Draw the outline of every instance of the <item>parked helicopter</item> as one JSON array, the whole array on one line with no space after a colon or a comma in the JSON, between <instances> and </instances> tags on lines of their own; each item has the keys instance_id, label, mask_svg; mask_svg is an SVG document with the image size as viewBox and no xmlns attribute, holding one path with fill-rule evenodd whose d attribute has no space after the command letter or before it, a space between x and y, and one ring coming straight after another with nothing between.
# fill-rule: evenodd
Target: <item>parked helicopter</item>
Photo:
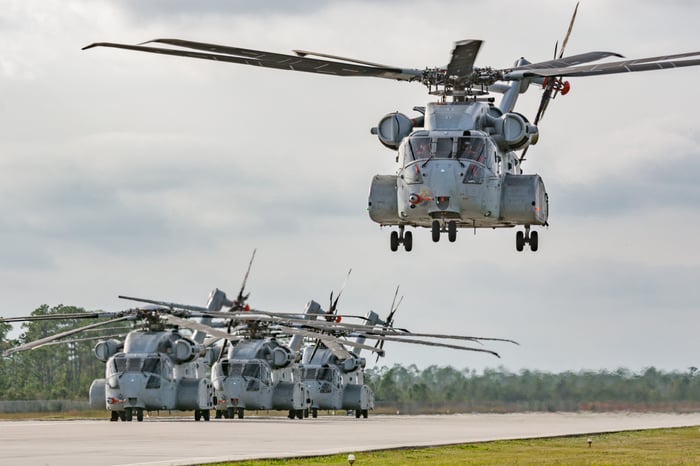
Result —
<instances>
[{"instance_id":1,"label":"parked helicopter","mask_svg":"<svg viewBox=\"0 0 700 466\"><path fill-rule=\"evenodd\" d=\"M195 420L209 420L214 398L214 388L209 376L213 355L211 351L182 333L180 328L194 328L198 324L181 319L167 309L139 308L114 313L106 312L20 317L2 320L9 322L55 319L82 319L109 318L106 320L36 340L7 350L2 355L8 356L16 352L45 346L61 341L66 337L118 322L132 321L135 325L123 341L115 338L99 341L94 348L95 357L106 364L105 378L93 380L89 390L90 406L96 409L105 407L111 414L110 421L132 421L134 415L138 421L143 421L144 411L165 410L194 410ZM169 319L178 319L174 325Z\"/></svg>"},{"instance_id":2,"label":"parked helicopter","mask_svg":"<svg viewBox=\"0 0 700 466\"><path fill-rule=\"evenodd\" d=\"M506 228L523 226L516 234L516 249L521 252L527 243L533 252L539 248L538 232L531 228L548 225L549 201L542 178L536 174L525 174L522 167L528 148L539 139L538 125L551 99L569 93L570 85L563 77L579 77L695 66L700 64L699 52L590 64L605 58L624 58L618 53L596 51L564 57L564 53L578 9L578 3L559 53L555 50L554 59L535 63L520 57L513 66L504 68L475 67L476 58L482 44L482 40L463 40L455 43L450 62L445 66L420 69L395 67L354 59L300 50L290 55L177 39L156 39L137 45L103 42L93 43L83 48L106 47L329 75L372 77L424 84L437 100L413 109L421 115L411 118L398 112L385 115L372 131L384 146L395 152L399 168L396 175L377 175L372 179L367 208L371 219L382 226L397 226L390 234L390 249L395 252L401 243L408 252L414 247L412 233L407 227L429 227L436 243L446 231L449 242L456 241L458 228ZM543 94L533 123L514 110L518 97L529 89L531 85L542 86ZM503 94L497 106L491 93ZM157 47L150 44L162 44L169 47Z\"/></svg>"},{"instance_id":3,"label":"parked helicopter","mask_svg":"<svg viewBox=\"0 0 700 466\"><path fill-rule=\"evenodd\" d=\"M213 312L201 307L142 298L129 297L128 299L160 306L174 312L195 312L214 318L230 319L234 324L225 323L231 333L224 337L233 343L227 357L216 362L211 370L217 393L217 416L231 418L235 415L242 418L246 409L277 409L288 410L290 418L305 418L310 407L312 416L319 409L354 409L357 416L366 417L374 402L372 392L363 382L364 359L359 357L359 350L363 349L383 355L382 341L392 341L488 353L500 357L496 352L483 348L456 345L423 339L452 339L476 342L484 340L515 342L506 339L420 333L395 328L370 316L358 324L342 323L342 318L359 318L354 315L337 314L337 297L331 306L332 312L324 312L314 300L308 303L304 314L266 312L250 308L246 311L231 311ZM330 374L332 384L310 382L311 371L306 372L306 380L302 370L319 368L331 371L316 371L313 375L314 381L319 376ZM316 342L304 349L304 364L299 365L301 357L298 351L304 339ZM292 339L287 347L280 343L288 338ZM368 340L378 340L374 346L364 343ZM208 331L206 326L198 324L199 331ZM317 402L314 398L316 392L323 394ZM311 320L310 316L326 317L319 320ZM221 332L212 328L217 338ZM329 388L331 394L323 396Z\"/></svg>"},{"instance_id":4,"label":"parked helicopter","mask_svg":"<svg viewBox=\"0 0 700 466\"><path fill-rule=\"evenodd\" d=\"M366 360L360 357L361 348L356 348L342 359L328 347L319 341L313 344L302 347L304 337L300 335L295 335L290 342L290 348L294 351L301 351L302 355L300 364L301 376L304 383L310 391L311 403L311 414L313 418L317 418L319 409L334 410L353 410L357 418L361 416L367 419L369 411L374 408L374 394L370 387L364 384L364 369L366 365ZM322 310L320 303L312 300L307 304L305 313L308 319L313 320L322 315L331 315L335 313ZM376 324L378 317L374 312L370 311L366 316L366 325L372 325ZM361 344L365 341L365 337L357 337L355 341Z\"/></svg>"}]
</instances>

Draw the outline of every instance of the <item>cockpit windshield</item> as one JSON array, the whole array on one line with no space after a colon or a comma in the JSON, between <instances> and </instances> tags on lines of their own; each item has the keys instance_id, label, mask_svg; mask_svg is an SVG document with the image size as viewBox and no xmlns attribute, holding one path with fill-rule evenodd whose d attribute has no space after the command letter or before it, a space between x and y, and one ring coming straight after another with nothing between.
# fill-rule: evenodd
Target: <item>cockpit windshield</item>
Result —
<instances>
[{"instance_id":1,"label":"cockpit windshield","mask_svg":"<svg viewBox=\"0 0 700 466\"><path fill-rule=\"evenodd\" d=\"M403 145L400 151L402 157L404 171L402 175L404 180L409 183L423 183L422 173L430 160L441 160L450 159L458 161L461 167L460 172L464 173L464 183L481 183L488 170L493 171L495 166L495 147L486 137L479 135L451 137L447 136L441 137L431 137L425 133L411 136L407 144Z\"/></svg>"},{"instance_id":2,"label":"cockpit windshield","mask_svg":"<svg viewBox=\"0 0 700 466\"><path fill-rule=\"evenodd\" d=\"M303 375L303 380L313 380L333 382L333 370L329 368L305 368Z\"/></svg>"},{"instance_id":3,"label":"cockpit windshield","mask_svg":"<svg viewBox=\"0 0 700 466\"><path fill-rule=\"evenodd\" d=\"M449 137L412 136L407 144L404 148L404 166L412 162L424 159L433 158L443 158L466 159L475 160L485 164L487 157L487 146L489 145L484 137L478 136Z\"/></svg>"},{"instance_id":4,"label":"cockpit windshield","mask_svg":"<svg viewBox=\"0 0 700 466\"><path fill-rule=\"evenodd\" d=\"M157 357L138 357L122 355L114 357L110 369L112 373L135 372L145 372L159 375L161 371L160 359Z\"/></svg>"}]
</instances>

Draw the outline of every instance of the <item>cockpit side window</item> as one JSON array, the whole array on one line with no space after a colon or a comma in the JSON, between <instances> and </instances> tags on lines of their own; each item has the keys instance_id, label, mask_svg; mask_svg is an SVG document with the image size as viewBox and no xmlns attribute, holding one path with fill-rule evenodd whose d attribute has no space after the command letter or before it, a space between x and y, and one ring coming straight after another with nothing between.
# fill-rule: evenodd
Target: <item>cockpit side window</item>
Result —
<instances>
[{"instance_id":1,"label":"cockpit side window","mask_svg":"<svg viewBox=\"0 0 700 466\"><path fill-rule=\"evenodd\" d=\"M408 152L406 155L405 164L415 160L425 159L430 157L430 139L426 137L417 137L411 139L409 144L410 146L410 155Z\"/></svg>"}]
</instances>

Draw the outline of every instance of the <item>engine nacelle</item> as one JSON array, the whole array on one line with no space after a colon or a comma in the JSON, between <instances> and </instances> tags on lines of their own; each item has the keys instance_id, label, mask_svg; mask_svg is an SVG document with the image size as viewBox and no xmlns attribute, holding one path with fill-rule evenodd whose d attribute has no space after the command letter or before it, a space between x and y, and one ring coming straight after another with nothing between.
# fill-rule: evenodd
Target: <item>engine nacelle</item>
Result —
<instances>
[{"instance_id":1,"label":"engine nacelle","mask_svg":"<svg viewBox=\"0 0 700 466\"><path fill-rule=\"evenodd\" d=\"M488 124L492 129L494 139L501 148L505 150L519 150L530 144L535 144L539 137L538 128L530 123L524 116L518 113L511 112L498 116L491 114L487 115L486 119Z\"/></svg>"},{"instance_id":2,"label":"engine nacelle","mask_svg":"<svg viewBox=\"0 0 700 466\"><path fill-rule=\"evenodd\" d=\"M116 339L110 339L108 340L100 341L94 346L93 352L97 359L102 362L106 362L111 357L122 350L124 346L123 342Z\"/></svg>"},{"instance_id":3,"label":"engine nacelle","mask_svg":"<svg viewBox=\"0 0 700 466\"><path fill-rule=\"evenodd\" d=\"M173 358L175 362L179 364L187 362L194 360L198 353L197 349L194 344L194 343L186 339L180 339L175 341L173 345Z\"/></svg>"},{"instance_id":4,"label":"engine nacelle","mask_svg":"<svg viewBox=\"0 0 700 466\"><path fill-rule=\"evenodd\" d=\"M385 115L380 121L377 127L372 128L371 133L376 135L381 143L386 147L393 150L397 150L402 140L410 134L414 127L421 127L423 124L423 116L413 120L401 113L397 112Z\"/></svg>"},{"instance_id":5,"label":"engine nacelle","mask_svg":"<svg viewBox=\"0 0 700 466\"><path fill-rule=\"evenodd\" d=\"M284 347L280 346L274 349L270 354L270 359L269 361L271 365L276 368L280 368L288 366L295 358L293 353L288 349Z\"/></svg>"}]
</instances>

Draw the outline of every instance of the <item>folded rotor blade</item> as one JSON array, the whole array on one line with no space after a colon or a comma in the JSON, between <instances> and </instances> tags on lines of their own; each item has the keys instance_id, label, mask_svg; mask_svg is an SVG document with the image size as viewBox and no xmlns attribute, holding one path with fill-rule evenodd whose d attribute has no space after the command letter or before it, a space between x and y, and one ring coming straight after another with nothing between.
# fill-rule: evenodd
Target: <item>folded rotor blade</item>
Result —
<instances>
[{"instance_id":1,"label":"folded rotor blade","mask_svg":"<svg viewBox=\"0 0 700 466\"><path fill-rule=\"evenodd\" d=\"M3 356L8 356L17 352L32 349L38 348L48 343L86 330L134 318L131 316L123 316L117 318L102 322L92 324L63 332L11 348L3 352Z\"/></svg>"},{"instance_id":2,"label":"folded rotor blade","mask_svg":"<svg viewBox=\"0 0 700 466\"><path fill-rule=\"evenodd\" d=\"M168 308L173 309L177 309L188 310L198 312L205 312L209 313L206 307L190 305L174 303L143 298L134 297L119 295L118 298L122 299L151 304Z\"/></svg>"},{"instance_id":3,"label":"folded rotor blade","mask_svg":"<svg viewBox=\"0 0 700 466\"><path fill-rule=\"evenodd\" d=\"M455 47L452 52L452 57L450 62L447 67L447 77L456 77L458 82L464 80L473 73L475 60L482 44L482 40L464 40L455 43Z\"/></svg>"},{"instance_id":4,"label":"folded rotor blade","mask_svg":"<svg viewBox=\"0 0 700 466\"><path fill-rule=\"evenodd\" d=\"M186 48L191 50L184 50L104 42L94 43L82 48L84 50L96 47L111 47L144 52L195 58L280 69L343 76L355 76L374 77L407 81L419 80L422 76L422 70L391 68L379 67L310 58L227 46L174 39L156 39L145 43L161 43ZM207 52L197 52L192 50L202 50Z\"/></svg>"}]
</instances>

